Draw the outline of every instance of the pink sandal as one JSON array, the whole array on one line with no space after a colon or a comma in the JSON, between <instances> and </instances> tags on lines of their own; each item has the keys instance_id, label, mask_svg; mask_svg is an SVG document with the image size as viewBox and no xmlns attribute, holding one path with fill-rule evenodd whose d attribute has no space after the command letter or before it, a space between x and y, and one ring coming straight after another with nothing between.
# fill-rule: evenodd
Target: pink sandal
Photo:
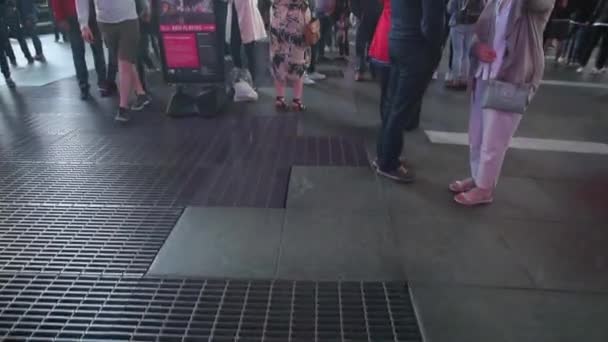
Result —
<instances>
[{"instance_id":1,"label":"pink sandal","mask_svg":"<svg viewBox=\"0 0 608 342\"><path fill-rule=\"evenodd\" d=\"M459 194L454 197L455 202L468 207L479 206L479 205L490 204L493 202L493 196L491 190L486 190L476 187L468 191Z\"/></svg>"},{"instance_id":2,"label":"pink sandal","mask_svg":"<svg viewBox=\"0 0 608 342\"><path fill-rule=\"evenodd\" d=\"M464 180L459 180L452 182L449 186L449 190L454 193L463 193L473 189L476 186L474 181L472 178L468 178Z\"/></svg>"}]
</instances>

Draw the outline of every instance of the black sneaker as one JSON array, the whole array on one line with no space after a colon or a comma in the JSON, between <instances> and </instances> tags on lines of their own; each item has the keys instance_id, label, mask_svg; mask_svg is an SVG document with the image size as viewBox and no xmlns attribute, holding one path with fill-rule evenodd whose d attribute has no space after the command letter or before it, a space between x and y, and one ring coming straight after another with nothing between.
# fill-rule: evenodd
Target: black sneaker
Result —
<instances>
[{"instance_id":1,"label":"black sneaker","mask_svg":"<svg viewBox=\"0 0 608 342\"><path fill-rule=\"evenodd\" d=\"M142 95L138 95L135 101L136 102L132 104L131 109L131 110L136 111L140 111L146 107L144 106L146 106L151 103L151 98L148 94L144 94Z\"/></svg>"},{"instance_id":2,"label":"black sneaker","mask_svg":"<svg viewBox=\"0 0 608 342\"><path fill-rule=\"evenodd\" d=\"M34 60L44 63L46 62L46 57L43 55L42 54L34 56Z\"/></svg>"},{"instance_id":3,"label":"black sneaker","mask_svg":"<svg viewBox=\"0 0 608 342\"><path fill-rule=\"evenodd\" d=\"M99 90L102 97L108 97L112 96L117 93L117 86L115 82L101 82L99 85Z\"/></svg>"},{"instance_id":4,"label":"black sneaker","mask_svg":"<svg viewBox=\"0 0 608 342\"><path fill-rule=\"evenodd\" d=\"M8 88L13 89L17 88L16 87L16 83L11 79L13 78L8 77L5 81Z\"/></svg>"},{"instance_id":5,"label":"black sneaker","mask_svg":"<svg viewBox=\"0 0 608 342\"><path fill-rule=\"evenodd\" d=\"M415 181L415 176L412 170L407 168L402 165L401 164L398 168L392 171L382 171L381 169L377 169L377 174L390 179L397 182L402 183L411 183Z\"/></svg>"},{"instance_id":6,"label":"black sneaker","mask_svg":"<svg viewBox=\"0 0 608 342\"><path fill-rule=\"evenodd\" d=\"M82 88L84 89L81 89L81 94L80 99L84 101L89 99L90 97L90 92L88 88L86 89Z\"/></svg>"},{"instance_id":7,"label":"black sneaker","mask_svg":"<svg viewBox=\"0 0 608 342\"><path fill-rule=\"evenodd\" d=\"M119 108L114 119L115 119L115 121L123 123L129 122L131 120L129 112L129 109L125 108Z\"/></svg>"}]
</instances>

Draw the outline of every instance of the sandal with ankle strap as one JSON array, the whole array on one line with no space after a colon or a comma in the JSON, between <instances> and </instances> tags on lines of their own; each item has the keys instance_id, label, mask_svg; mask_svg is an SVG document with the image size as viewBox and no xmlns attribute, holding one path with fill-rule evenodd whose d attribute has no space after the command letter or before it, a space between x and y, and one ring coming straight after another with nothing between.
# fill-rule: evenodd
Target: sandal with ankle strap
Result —
<instances>
[{"instance_id":1,"label":"sandal with ankle strap","mask_svg":"<svg viewBox=\"0 0 608 342\"><path fill-rule=\"evenodd\" d=\"M464 180L459 180L452 182L449 186L449 190L454 193L460 193L467 192L472 189L476 186L474 181L472 178L468 178Z\"/></svg>"},{"instance_id":2,"label":"sandal with ankle strap","mask_svg":"<svg viewBox=\"0 0 608 342\"><path fill-rule=\"evenodd\" d=\"M304 105L300 99L294 99L292 100L291 109L296 112L301 112L305 110L306 110L306 106Z\"/></svg>"},{"instance_id":3,"label":"sandal with ankle strap","mask_svg":"<svg viewBox=\"0 0 608 342\"><path fill-rule=\"evenodd\" d=\"M283 111L287 111L289 109L284 97L280 96L277 96L275 102L275 107L279 110Z\"/></svg>"}]
</instances>

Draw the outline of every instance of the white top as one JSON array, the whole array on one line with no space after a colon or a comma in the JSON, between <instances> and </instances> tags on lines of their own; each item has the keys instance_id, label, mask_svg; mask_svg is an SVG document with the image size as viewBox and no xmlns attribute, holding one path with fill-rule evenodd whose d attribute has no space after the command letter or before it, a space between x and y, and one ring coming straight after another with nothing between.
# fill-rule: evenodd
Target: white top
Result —
<instances>
[{"instance_id":1,"label":"white top","mask_svg":"<svg viewBox=\"0 0 608 342\"><path fill-rule=\"evenodd\" d=\"M143 8L149 8L147 0L94 0L97 21L103 23L119 23L128 20L138 19L138 14L136 8L136 1L141 1ZM78 17L81 27L88 26L90 11L90 0L76 0Z\"/></svg>"},{"instance_id":2,"label":"white top","mask_svg":"<svg viewBox=\"0 0 608 342\"><path fill-rule=\"evenodd\" d=\"M477 71L475 77L482 80L495 79L502 65L506 51L506 42L507 26L513 2L512 0L498 0L496 3L496 16L495 31L493 43L493 48L496 52L496 60L492 63L480 63Z\"/></svg>"}]
</instances>

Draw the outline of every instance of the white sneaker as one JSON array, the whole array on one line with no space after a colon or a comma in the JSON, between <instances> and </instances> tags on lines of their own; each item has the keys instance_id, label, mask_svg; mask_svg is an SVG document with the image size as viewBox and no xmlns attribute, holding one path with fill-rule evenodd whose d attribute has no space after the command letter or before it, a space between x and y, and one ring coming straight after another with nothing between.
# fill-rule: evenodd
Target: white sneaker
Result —
<instances>
[{"instance_id":1,"label":"white sneaker","mask_svg":"<svg viewBox=\"0 0 608 342\"><path fill-rule=\"evenodd\" d=\"M439 72L435 71L432 77L433 80L437 80L438 78L438 73ZM447 73L446 76L447 78Z\"/></svg>"},{"instance_id":2,"label":"white sneaker","mask_svg":"<svg viewBox=\"0 0 608 342\"><path fill-rule=\"evenodd\" d=\"M580 67L575 71L578 73L582 73L585 69L585 68L581 66L582 67Z\"/></svg>"},{"instance_id":3,"label":"white sneaker","mask_svg":"<svg viewBox=\"0 0 608 342\"><path fill-rule=\"evenodd\" d=\"M303 77L303 81L304 85L313 85L317 83L312 79L310 77L308 74L309 73L305 73Z\"/></svg>"},{"instance_id":4,"label":"white sneaker","mask_svg":"<svg viewBox=\"0 0 608 342\"><path fill-rule=\"evenodd\" d=\"M328 77L327 76L318 72L314 72L310 74L308 74L308 75L310 79L314 81L324 80Z\"/></svg>"}]
</instances>

